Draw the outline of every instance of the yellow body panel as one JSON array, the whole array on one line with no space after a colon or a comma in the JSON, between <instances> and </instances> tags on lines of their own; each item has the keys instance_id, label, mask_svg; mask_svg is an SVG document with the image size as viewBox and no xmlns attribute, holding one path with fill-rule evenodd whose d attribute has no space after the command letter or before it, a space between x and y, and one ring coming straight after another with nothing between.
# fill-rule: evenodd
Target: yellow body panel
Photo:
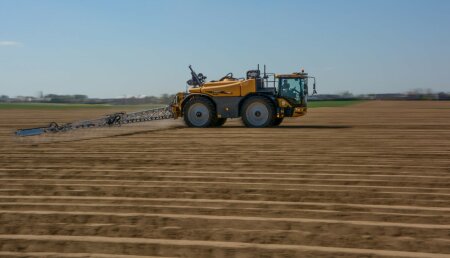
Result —
<instances>
[{"instance_id":1,"label":"yellow body panel","mask_svg":"<svg viewBox=\"0 0 450 258\"><path fill-rule=\"evenodd\" d=\"M294 115L293 113L292 117L297 117L306 115L307 111L307 108L305 107L296 107L294 111Z\"/></svg>"},{"instance_id":2,"label":"yellow body panel","mask_svg":"<svg viewBox=\"0 0 450 258\"><path fill-rule=\"evenodd\" d=\"M234 97L245 96L250 93L256 92L256 84L254 79L250 79L248 80L227 80L215 82L206 82L203 86L194 88L194 87L189 88L189 93L201 93L216 97Z\"/></svg>"},{"instance_id":3,"label":"yellow body panel","mask_svg":"<svg viewBox=\"0 0 450 258\"><path fill-rule=\"evenodd\" d=\"M286 99L282 98L277 98L278 106L282 108L287 108L292 107Z\"/></svg>"},{"instance_id":4,"label":"yellow body panel","mask_svg":"<svg viewBox=\"0 0 450 258\"><path fill-rule=\"evenodd\" d=\"M205 84L203 87L200 87L202 93L217 97L230 96L241 96L241 82L239 81L232 81L234 82L229 82L226 84L221 84L215 85L217 84L212 83L208 85Z\"/></svg>"},{"instance_id":5,"label":"yellow body panel","mask_svg":"<svg viewBox=\"0 0 450 258\"><path fill-rule=\"evenodd\" d=\"M222 81L213 81L204 83L202 87L208 87L224 85L228 85L234 83L239 82L239 80L229 80L226 79Z\"/></svg>"},{"instance_id":6,"label":"yellow body panel","mask_svg":"<svg viewBox=\"0 0 450 258\"><path fill-rule=\"evenodd\" d=\"M280 107L282 112L281 117L284 117L283 111L284 113L284 108L293 108L293 107L286 99L282 98L277 98L278 107ZM307 111L307 108L305 107L295 107L292 117L297 117L305 115Z\"/></svg>"},{"instance_id":7,"label":"yellow body panel","mask_svg":"<svg viewBox=\"0 0 450 258\"><path fill-rule=\"evenodd\" d=\"M182 92L178 92L180 93L177 93L175 98L172 104L171 103L171 108L174 115L175 120L176 119L181 116L182 111L181 108L181 104L185 98L186 93Z\"/></svg>"},{"instance_id":8,"label":"yellow body panel","mask_svg":"<svg viewBox=\"0 0 450 258\"><path fill-rule=\"evenodd\" d=\"M248 80L244 80L241 84L241 96L246 96L247 94L256 92L256 83L255 79L250 79Z\"/></svg>"},{"instance_id":9,"label":"yellow body panel","mask_svg":"<svg viewBox=\"0 0 450 258\"><path fill-rule=\"evenodd\" d=\"M193 88L195 87L190 87L189 89L189 93L201 93L201 88L199 87Z\"/></svg>"}]
</instances>

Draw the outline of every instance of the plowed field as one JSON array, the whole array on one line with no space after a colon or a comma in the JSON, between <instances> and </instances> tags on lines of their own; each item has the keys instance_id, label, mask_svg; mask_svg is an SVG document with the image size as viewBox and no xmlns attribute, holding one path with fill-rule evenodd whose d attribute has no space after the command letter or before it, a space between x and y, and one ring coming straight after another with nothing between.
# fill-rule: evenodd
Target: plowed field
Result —
<instances>
[{"instance_id":1,"label":"plowed field","mask_svg":"<svg viewBox=\"0 0 450 258\"><path fill-rule=\"evenodd\" d=\"M12 137L13 129L41 125L51 121L65 122L103 115L106 110L0 110L0 257L109 257L113 258L174 257L217 257L236 258L259 257L450 257L450 102L383 102L371 101L346 107L310 109L307 117L287 120L279 128L251 129L242 127L239 120L228 122L224 127L203 129L184 128L179 121L169 121L153 131L142 130L103 137L67 137L67 141L22 142Z\"/></svg>"}]
</instances>

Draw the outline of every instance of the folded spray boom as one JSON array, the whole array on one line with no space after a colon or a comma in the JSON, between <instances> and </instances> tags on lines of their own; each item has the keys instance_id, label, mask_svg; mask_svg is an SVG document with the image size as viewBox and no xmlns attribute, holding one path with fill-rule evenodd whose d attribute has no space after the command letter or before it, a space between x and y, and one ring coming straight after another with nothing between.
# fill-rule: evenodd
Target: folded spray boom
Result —
<instances>
[{"instance_id":1,"label":"folded spray boom","mask_svg":"<svg viewBox=\"0 0 450 258\"><path fill-rule=\"evenodd\" d=\"M54 133L72 131L72 130L88 128L97 128L114 126L118 126L124 124L136 123L154 120L159 120L173 118L174 116L170 105L162 108L158 108L141 111L130 113L121 112L108 115L104 117L96 119L90 120L81 121L59 125L55 122L50 123L47 127L41 127L25 129L20 129L16 131L16 136L31 136L44 134L49 133Z\"/></svg>"}]
</instances>

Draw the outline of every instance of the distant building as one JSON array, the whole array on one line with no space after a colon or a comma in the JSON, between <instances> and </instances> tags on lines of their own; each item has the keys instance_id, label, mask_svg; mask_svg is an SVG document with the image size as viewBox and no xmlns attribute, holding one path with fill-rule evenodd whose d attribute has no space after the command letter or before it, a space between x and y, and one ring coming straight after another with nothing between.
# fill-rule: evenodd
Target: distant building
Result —
<instances>
[{"instance_id":1,"label":"distant building","mask_svg":"<svg viewBox=\"0 0 450 258\"><path fill-rule=\"evenodd\" d=\"M402 93L384 93L382 94L369 94L367 95L369 99L380 100L401 100L406 99L407 95Z\"/></svg>"},{"instance_id":2,"label":"distant building","mask_svg":"<svg viewBox=\"0 0 450 258\"><path fill-rule=\"evenodd\" d=\"M309 96L308 95L308 99L311 100L329 100L342 99L343 97L342 95L334 94L318 94Z\"/></svg>"},{"instance_id":3,"label":"distant building","mask_svg":"<svg viewBox=\"0 0 450 258\"><path fill-rule=\"evenodd\" d=\"M33 102L37 100L35 97L27 96L18 96L14 98L11 100L14 102Z\"/></svg>"}]
</instances>

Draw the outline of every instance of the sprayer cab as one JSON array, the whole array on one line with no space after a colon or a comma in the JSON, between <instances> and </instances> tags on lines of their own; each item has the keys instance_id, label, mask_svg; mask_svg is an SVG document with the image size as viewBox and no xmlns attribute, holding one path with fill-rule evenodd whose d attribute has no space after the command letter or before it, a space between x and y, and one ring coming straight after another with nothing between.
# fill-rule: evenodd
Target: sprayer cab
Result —
<instances>
[{"instance_id":1,"label":"sprayer cab","mask_svg":"<svg viewBox=\"0 0 450 258\"><path fill-rule=\"evenodd\" d=\"M279 74L275 75L277 87L277 97L282 98L288 101L292 105L298 107L307 107L307 99L309 91L309 79L313 79L313 94L316 94L315 81L315 77L308 76L308 72L306 74L302 68L302 72L289 74Z\"/></svg>"}]
</instances>

